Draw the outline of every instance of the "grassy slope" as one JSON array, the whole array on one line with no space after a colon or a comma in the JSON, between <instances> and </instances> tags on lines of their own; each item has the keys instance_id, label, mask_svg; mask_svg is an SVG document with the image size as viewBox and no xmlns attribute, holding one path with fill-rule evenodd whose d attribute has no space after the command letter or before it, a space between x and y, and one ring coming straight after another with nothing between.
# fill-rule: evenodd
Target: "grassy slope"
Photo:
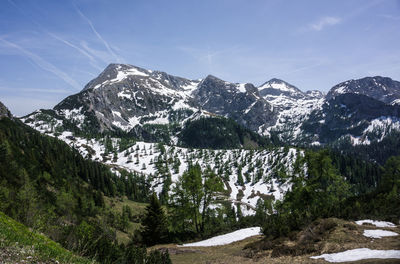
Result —
<instances>
[{"instance_id":1,"label":"grassy slope","mask_svg":"<svg viewBox=\"0 0 400 264\"><path fill-rule=\"evenodd\" d=\"M126 205L130 207L133 215L136 219L133 223L132 221L129 222L130 226L126 232L121 232L123 231L116 230L117 239L119 243L127 244L130 240L130 236L137 230L141 229L140 219L145 213L146 206L149 204L136 202L129 200L125 197L120 198L116 198L104 197L104 199L106 206L110 207L112 211L122 213L122 208Z\"/></svg>"},{"instance_id":2,"label":"grassy slope","mask_svg":"<svg viewBox=\"0 0 400 264\"><path fill-rule=\"evenodd\" d=\"M1 263L19 263L24 262L35 263L39 262L50 263L57 261L60 263L93 263L93 261L77 256L62 247L57 243L51 240L45 236L32 231L25 226L17 222L4 214L5 213L0 212L0 257Z\"/></svg>"}]
</instances>

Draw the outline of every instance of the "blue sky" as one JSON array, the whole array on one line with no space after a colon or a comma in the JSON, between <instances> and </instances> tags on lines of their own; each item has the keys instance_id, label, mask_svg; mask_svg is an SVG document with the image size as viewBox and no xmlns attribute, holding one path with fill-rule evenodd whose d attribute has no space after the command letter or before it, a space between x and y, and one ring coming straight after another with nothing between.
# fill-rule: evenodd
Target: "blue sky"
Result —
<instances>
[{"instance_id":1,"label":"blue sky","mask_svg":"<svg viewBox=\"0 0 400 264\"><path fill-rule=\"evenodd\" d=\"M67 96L79 92L89 80L95 77L111 62L121 62L156 70L162 70L174 75L195 79L202 78L210 74L231 82L250 82L257 86L272 78L281 78L304 90L316 89L326 91L336 84L345 80L377 75L387 76L400 81L400 1L382 0L369 1L365 0L322 1L318 0L289 1L225 0L180 1L99 0L1 0L0 5L0 100L7 105L15 115L27 114L38 108L50 108Z\"/></svg>"}]
</instances>

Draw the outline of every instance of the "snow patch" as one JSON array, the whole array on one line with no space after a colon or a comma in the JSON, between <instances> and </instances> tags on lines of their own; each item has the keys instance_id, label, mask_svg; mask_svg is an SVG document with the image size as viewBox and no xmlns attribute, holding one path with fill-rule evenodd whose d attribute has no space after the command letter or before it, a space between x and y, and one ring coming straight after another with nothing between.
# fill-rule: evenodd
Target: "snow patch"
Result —
<instances>
[{"instance_id":1,"label":"snow patch","mask_svg":"<svg viewBox=\"0 0 400 264\"><path fill-rule=\"evenodd\" d=\"M390 231L389 231L378 229L374 230L364 230L364 231L363 235L366 237L375 238L379 238L391 236L398 236L398 233Z\"/></svg>"},{"instance_id":2,"label":"snow patch","mask_svg":"<svg viewBox=\"0 0 400 264\"><path fill-rule=\"evenodd\" d=\"M347 92L347 86L341 86L336 89L335 90L336 93L339 94L343 94Z\"/></svg>"},{"instance_id":3,"label":"snow patch","mask_svg":"<svg viewBox=\"0 0 400 264\"><path fill-rule=\"evenodd\" d=\"M361 220L354 222L358 225L363 225L365 223L371 224L376 226L377 227L396 227L396 225L390 222L382 221L378 221L366 219L367 220Z\"/></svg>"},{"instance_id":4,"label":"snow patch","mask_svg":"<svg viewBox=\"0 0 400 264\"><path fill-rule=\"evenodd\" d=\"M356 261L366 259L400 259L400 250L373 250L366 248L361 248L357 249L348 250L343 252L329 254L325 254L318 256L314 256L310 258L315 259L320 259L322 258L329 262L333 262L336 263L341 262Z\"/></svg>"},{"instance_id":5,"label":"snow patch","mask_svg":"<svg viewBox=\"0 0 400 264\"><path fill-rule=\"evenodd\" d=\"M246 93L246 90L245 85L247 84L243 83L242 84L238 84L237 87L237 89L240 90L238 91L242 93Z\"/></svg>"},{"instance_id":6,"label":"snow patch","mask_svg":"<svg viewBox=\"0 0 400 264\"><path fill-rule=\"evenodd\" d=\"M261 228L259 227L254 227L250 228L247 228L238 230L233 232L218 236L205 240L193 243L183 244L182 247L202 247L217 246L229 244L238 241L254 236L260 235L261 233Z\"/></svg>"}]
</instances>

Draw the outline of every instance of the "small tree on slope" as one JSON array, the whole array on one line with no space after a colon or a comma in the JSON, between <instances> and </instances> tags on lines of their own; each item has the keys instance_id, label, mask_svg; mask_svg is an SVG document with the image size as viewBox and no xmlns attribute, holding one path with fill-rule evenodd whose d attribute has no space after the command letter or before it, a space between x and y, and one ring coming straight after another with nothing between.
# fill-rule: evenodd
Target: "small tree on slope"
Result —
<instances>
[{"instance_id":1,"label":"small tree on slope","mask_svg":"<svg viewBox=\"0 0 400 264\"><path fill-rule=\"evenodd\" d=\"M151 246L158 243L162 243L166 241L168 235L168 231L166 215L155 193L154 192L150 199L150 205L147 206L146 210L146 214L142 221L143 228L141 234L143 241L147 246Z\"/></svg>"}]
</instances>

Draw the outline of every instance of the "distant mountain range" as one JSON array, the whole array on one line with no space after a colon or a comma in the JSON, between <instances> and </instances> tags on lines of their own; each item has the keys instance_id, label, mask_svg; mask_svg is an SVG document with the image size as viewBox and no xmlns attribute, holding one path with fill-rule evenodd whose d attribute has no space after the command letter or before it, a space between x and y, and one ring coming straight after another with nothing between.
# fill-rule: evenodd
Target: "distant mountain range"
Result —
<instances>
[{"instance_id":1,"label":"distant mountain range","mask_svg":"<svg viewBox=\"0 0 400 264\"><path fill-rule=\"evenodd\" d=\"M241 125L264 136L277 136L283 143L306 146L330 144L343 140L350 140L353 145L368 144L372 141L380 140L393 130L400 130L400 82L384 77L367 77L362 79L346 81L335 86L325 95L319 91L302 91L293 85L278 79L272 79L257 87L249 83L231 83L210 75L200 80L192 80L125 64L110 64L99 76L88 83L81 92L68 97L50 110L39 110L21 119L29 125L51 131L72 131L76 133L112 133L132 135L139 139L156 142L161 139L156 135L163 134L164 143L179 144L179 135L189 120L195 120L202 117L229 118Z\"/></svg>"},{"instance_id":2,"label":"distant mountain range","mask_svg":"<svg viewBox=\"0 0 400 264\"><path fill-rule=\"evenodd\" d=\"M280 200L290 186L284 181L279 180L279 173L290 171L298 157L304 156L304 148L313 147L328 146L341 150L346 150L349 155L373 160L382 163L391 155L398 155L400 132L400 106L399 83L388 78L372 77L347 81L333 87L327 95L317 91L304 92L283 80L272 79L257 87L249 83L231 83L210 75L200 80L191 80L124 64L110 64L99 76L88 83L81 92L67 97L52 109L39 110L19 119L24 123L43 133L57 137L76 149L86 158L105 163L117 174L120 168L145 175L151 184L150 188L160 194L164 188L165 174L157 161L164 160L168 161L172 182L176 181L192 162L199 163L203 168L210 166L224 177L225 188L229 193L228 199L234 204L240 204L243 214L253 214L257 200L265 194ZM0 116L12 117L7 108L0 103ZM164 143L166 154L161 155L161 148L158 143ZM285 144L304 147L296 148L283 147Z\"/></svg>"}]
</instances>

